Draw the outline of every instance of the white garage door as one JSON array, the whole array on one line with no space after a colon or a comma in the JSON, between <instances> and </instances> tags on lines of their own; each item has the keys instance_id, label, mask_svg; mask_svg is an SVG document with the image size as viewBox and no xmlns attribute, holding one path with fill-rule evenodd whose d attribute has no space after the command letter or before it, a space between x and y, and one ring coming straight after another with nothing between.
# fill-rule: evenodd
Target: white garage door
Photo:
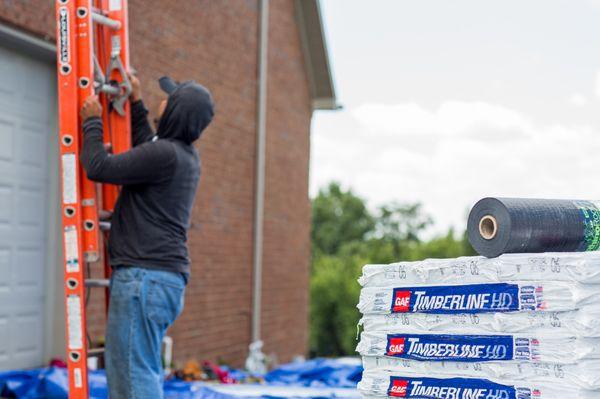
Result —
<instances>
[{"instance_id":1,"label":"white garage door","mask_svg":"<svg viewBox=\"0 0 600 399\"><path fill-rule=\"evenodd\" d=\"M55 260L47 256L50 198L49 176L50 142L55 136L53 109L55 100L54 83L55 78L53 66L15 51L0 47L0 369L9 369L38 366L44 362L45 324L46 278L50 276L49 268L56 268Z\"/></svg>"}]
</instances>

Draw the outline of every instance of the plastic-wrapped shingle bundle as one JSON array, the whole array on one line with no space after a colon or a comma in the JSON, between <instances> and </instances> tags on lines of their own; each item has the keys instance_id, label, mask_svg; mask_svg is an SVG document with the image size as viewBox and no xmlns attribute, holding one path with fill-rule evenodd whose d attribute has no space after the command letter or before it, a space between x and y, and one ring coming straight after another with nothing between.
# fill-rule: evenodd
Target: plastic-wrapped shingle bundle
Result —
<instances>
[{"instance_id":1,"label":"plastic-wrapped shingle bundle","mask_svg":"<svg viewBox=\"0 0 600 399\"><path fill-rule=\"evenodd\" d=\"M401 374L389 371L380 372L374 371L366 371L358 387L364 398L376 398L395 397L419 399L525 399L598 399L598 392L558 383L545 383L532 380L511 381L506 379L490 379L441 376L435 376L430 373L425 376L421 375Z\"/></svg>"},{"instance_id":2,"label":"plastic-wrapped shingle bundle","mask_svg":"<svg viewBox=\"0 0 600 399\"><path fill-rule=\"evenodd\" d=\"M480 257L463 257L455 259L432 259L419 262L405 262L388 265L366 265L359 281L363 288L358 306L363 315L361 322L363 330L357 350L363 358L365 370L359 389L365 397L396 397L432 399L600 399L600 253L546 253L542 254L511 254L492 259Z\"/></svg>"}]
</instances>

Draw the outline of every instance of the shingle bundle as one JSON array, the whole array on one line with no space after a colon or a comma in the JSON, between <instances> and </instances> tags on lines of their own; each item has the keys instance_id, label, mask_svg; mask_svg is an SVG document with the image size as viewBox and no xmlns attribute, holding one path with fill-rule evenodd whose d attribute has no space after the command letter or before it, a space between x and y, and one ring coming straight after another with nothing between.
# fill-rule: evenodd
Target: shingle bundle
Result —
<instances>
[{"instance_id":1,"label":"shingle bundle","mask_svg":"<svg viewBox=\"0 0 600 399\"><path fill-rule=\"evenodd\" d=\"M547 253L543 254L511 254L492 259L473 257L365 266L359 282L363 286L358 307L363 315L361 322L363 329L357 350L363 358L365 370L359 389L365 397L389 397L451 399L600 399L600 253Z\"/></svg>"}]
</instances>

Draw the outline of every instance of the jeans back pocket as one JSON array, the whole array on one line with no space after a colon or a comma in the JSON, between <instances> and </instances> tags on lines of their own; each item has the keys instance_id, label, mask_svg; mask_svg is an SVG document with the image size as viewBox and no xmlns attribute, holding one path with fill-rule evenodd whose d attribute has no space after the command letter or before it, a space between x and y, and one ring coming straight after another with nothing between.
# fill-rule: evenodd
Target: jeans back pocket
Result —
<instances>
[{"instance_id":1,"label":"jeans back pocket","mask_svg":"<svg viewBox=\"0 0 600 399\"><path fill-rule=\"evenodd\" d=\"M165 281L161 279L153 278L148 279L148 287L146 297L146 309L149 319L158 324L165 329L172 324L179 315L183 309L184 293L185 286L183 282L180 285L171 281Z\"/></svg>"}]
</instances>

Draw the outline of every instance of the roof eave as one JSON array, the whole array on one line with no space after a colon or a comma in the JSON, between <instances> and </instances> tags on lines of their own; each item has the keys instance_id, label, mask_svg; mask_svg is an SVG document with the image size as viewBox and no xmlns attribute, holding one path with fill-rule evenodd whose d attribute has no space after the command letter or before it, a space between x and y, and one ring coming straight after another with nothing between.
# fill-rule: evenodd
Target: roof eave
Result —
<instances>
[{"instance_id":1,"label":"roof eave","mask_svg":"<svg viewBox=\"0 0 600 399\"><path fill-rule=\"evenodd\" d=\"M324 30L319 0L295 0L296 12L296 16L298 23L310 88L312 104L313 110L335 110L340 108L337 102Z\"/></svg>"}]
</instances>

